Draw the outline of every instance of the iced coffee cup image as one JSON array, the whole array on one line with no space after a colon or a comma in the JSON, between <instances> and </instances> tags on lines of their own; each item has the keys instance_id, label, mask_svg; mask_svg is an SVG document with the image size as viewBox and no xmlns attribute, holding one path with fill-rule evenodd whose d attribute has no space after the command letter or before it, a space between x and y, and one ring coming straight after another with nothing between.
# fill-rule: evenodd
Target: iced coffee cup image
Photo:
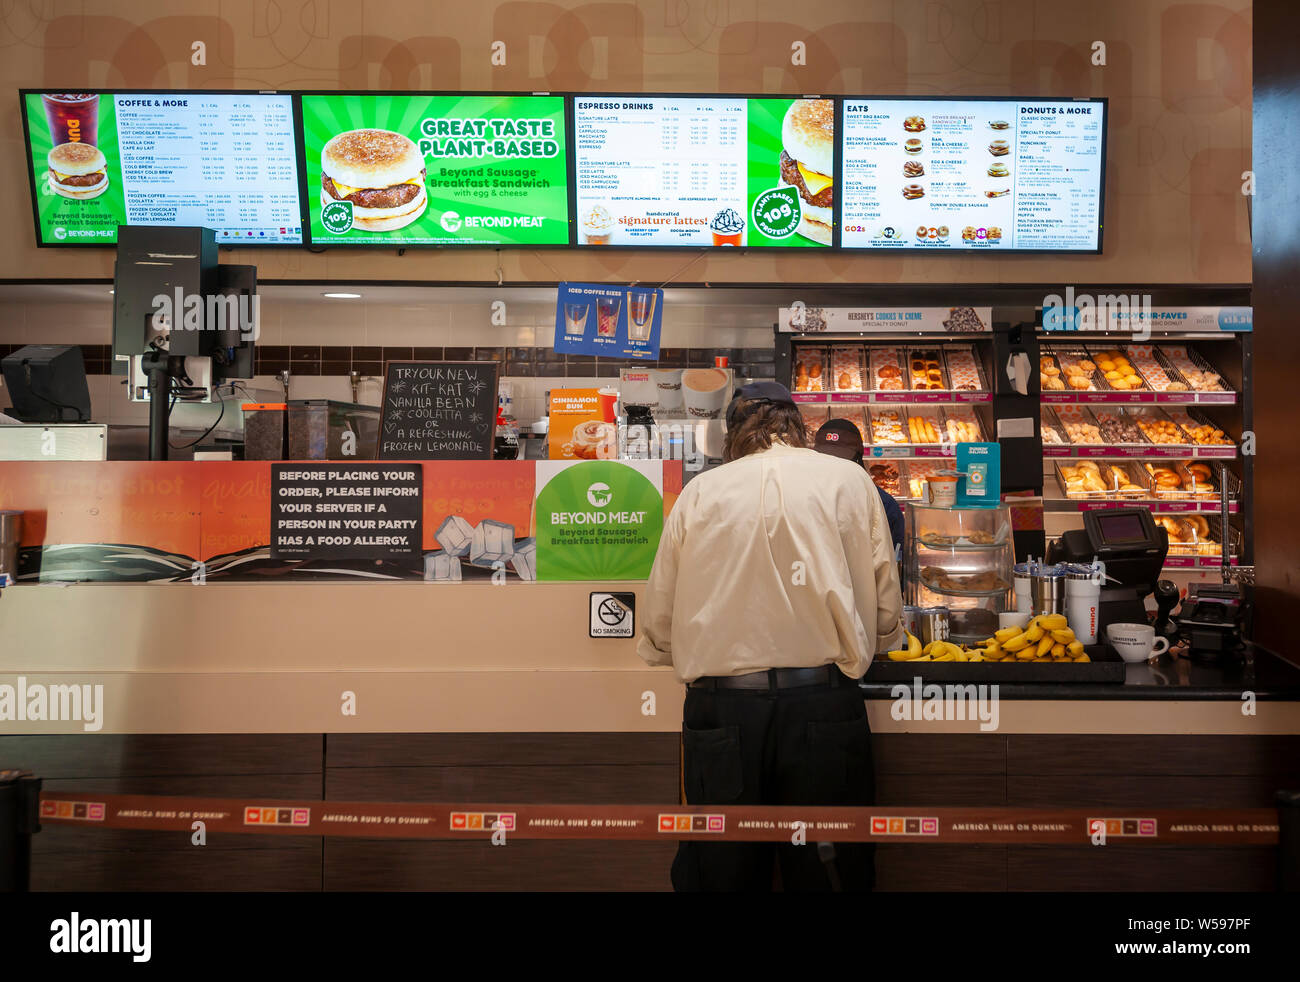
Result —
<instances>
[{"instance_id":1,"label":"iced coffee cup image","mask_svg":"<svg viewBox=\"0 0 1300 982\"><path fill-rule=\"evenodd\" d=\"M600 204L593 206L582 218L582 228L585 244L598 246L609 245L614 223L611 213Z\"/></svg>"},{"instance_id":2,"label":"iced coffee cup image","mask_svg":"<svg viewBox=\"0 0 1300 982\"><path fill-rule=\"evenodd\" d=\"M654 369L649 372L651 379L655 385L657 391L659 407L666 412L673 412L680 411L683 407L682 377L683 373L681 369Z\"/></svg>"},{"instance_id":3,"label":"iced coffee cup image","mask_svg":"<svg viewBox=\"0 0 1300 982\"><path fill-rule=\"evenodd\" d=\"M622 296L614 297L599 297L596 302L597 312L597 332L599 337L616 337L622 303Z\"/></svg>"},{"instance_id":4,"label":"iced coffee cup image","mask_svg":"<svg viewBox=\"0 0 1300 982\"><path fill-rule=\"evenodd\" d=\"M742 245L745 226L745 219L737 210L730 208L724 208L717 213L710 222L713 246L738 246Z\"/></svg>"},{"instance_id":5,"label":"iced coffee cup image","mask_svg":"<svg viewBox=\"0 0 1300 982\"><path fill-rule=\"evenodd\" d=\"M711 419L720 417L730 394L730 382L731 374L729 370L717 368L701 368L682 371L682 394L687 413L690 417Z\"/></svg>"}]
</instances>

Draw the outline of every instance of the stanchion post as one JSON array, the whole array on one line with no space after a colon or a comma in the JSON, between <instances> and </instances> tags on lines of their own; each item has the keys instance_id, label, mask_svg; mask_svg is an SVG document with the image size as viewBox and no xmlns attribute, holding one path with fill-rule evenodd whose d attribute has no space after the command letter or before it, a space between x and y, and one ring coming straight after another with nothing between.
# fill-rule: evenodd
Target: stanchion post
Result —
<instances>
[{"instance_id":1,"label":"stanchion post","mask_svg":"<svg viewBox=\"0 0 1300 982\"><path fill-rule=\"evenodd\" d=\"M28 892L30 887L31 836L40 830L39 819L39 798L42 781L29 771L10 769L0 771L0 892Z\"/></svg>"},{"instance_id":2,"label":"stanchion post","mask_svg":"<svg viewBox=\"0 0 1300 982\"><path fill-rule=\"evenodd\" d=\"M1300 892L1300 791L1277 791L1276 796L1279 818L1278 867L1278 889L1283 892Z\"/></svg>"}]
</instances>

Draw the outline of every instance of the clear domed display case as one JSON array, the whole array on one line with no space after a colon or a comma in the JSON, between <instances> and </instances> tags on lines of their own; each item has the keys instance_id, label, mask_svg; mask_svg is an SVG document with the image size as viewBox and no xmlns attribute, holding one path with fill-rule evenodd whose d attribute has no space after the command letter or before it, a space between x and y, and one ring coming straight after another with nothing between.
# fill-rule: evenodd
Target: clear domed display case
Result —
<instances>
[{"instance_id":1,"label":"clear domed display case","mask_svg":"<svg viewBox=\"0 0 1300 982\"><path fill-rule=\"evenodd\" d=\"M993 508L946 508L908 502L905 507L905 537L904 588L905 604L922 607L946 607L949 611L949 637L956 643L970 643L989 637L998 627L998 614L1011 609L1014 554L1009 507L1004 505Z\"/></svg>"}]
</instances>

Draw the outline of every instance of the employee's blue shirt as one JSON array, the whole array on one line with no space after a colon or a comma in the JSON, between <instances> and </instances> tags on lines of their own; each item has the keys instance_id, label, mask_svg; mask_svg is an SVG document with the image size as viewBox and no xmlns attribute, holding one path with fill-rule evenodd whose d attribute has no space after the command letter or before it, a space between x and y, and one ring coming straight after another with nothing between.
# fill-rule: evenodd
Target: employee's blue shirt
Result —
<instances>
[{"instance_id":1,"label":"employee's blue shirt","mask_svg":"<svg viewBox=\"0 0 1300 982\"><path fill-rule=\"evenodd\" d=\"M896 551L902 548L904 534L904 517L901 507L895 499L883 489L876 486L887 516L891 537Z\"/></svg>"}]
</instances>

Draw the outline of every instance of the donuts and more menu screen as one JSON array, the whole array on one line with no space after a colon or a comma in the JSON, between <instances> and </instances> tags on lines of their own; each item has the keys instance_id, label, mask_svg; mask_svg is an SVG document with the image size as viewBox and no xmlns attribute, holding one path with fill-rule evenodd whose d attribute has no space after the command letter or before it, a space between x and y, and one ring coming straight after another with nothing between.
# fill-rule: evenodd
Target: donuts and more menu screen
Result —
<instances>
[{"instance_id":1,"label":"donuts and more menu screen","mask_svg":"<svg viewBox=\"0 0 1300 982\"><path fill-rule=\"evenodd\" d=\"M1105 121L1104 101L847 99L843 101L842 125L843 139L842 246L852 248L1081 251L1098 251L1100 241Z\"/></svg>"},{"instance_id":2,"label":"donuts and more menu screen","mask_svg":"<svg viewBox=\"0 0 1300 982\"><path fill-rule=\"evenodd\" d=\"M216 230L218 244L300 244L303 239L292 104L290 95L178 92L161 94L26 93L23 100L39 242L48 245L113 245L120 225L204 226Z\"/></svg>"},{"instance_id":3,"label":"donuts and more menu screen","mask_svg":"<svg viewBox=\"0 0 1300 982\"><path fill-rule=\"evenodd\" d=\"M834 196L834 112L832 100L787 99L615 97L575 97L575 171L578 243L582 246L787 247L830 246L832 239Z\"/></svg>"},{"instance_id":4,"label":"donuts and more menu screen","mask_svg":"<svg viewBox=\"0 0 1300 982\"><path fill-rule=\"evenodd\" d=\"M305 166L309 199L312 245L450 246L567 245L570 240L564 100L560 96L400 95L303 95L302 102Z\"/></svg>"}]
</instances>

